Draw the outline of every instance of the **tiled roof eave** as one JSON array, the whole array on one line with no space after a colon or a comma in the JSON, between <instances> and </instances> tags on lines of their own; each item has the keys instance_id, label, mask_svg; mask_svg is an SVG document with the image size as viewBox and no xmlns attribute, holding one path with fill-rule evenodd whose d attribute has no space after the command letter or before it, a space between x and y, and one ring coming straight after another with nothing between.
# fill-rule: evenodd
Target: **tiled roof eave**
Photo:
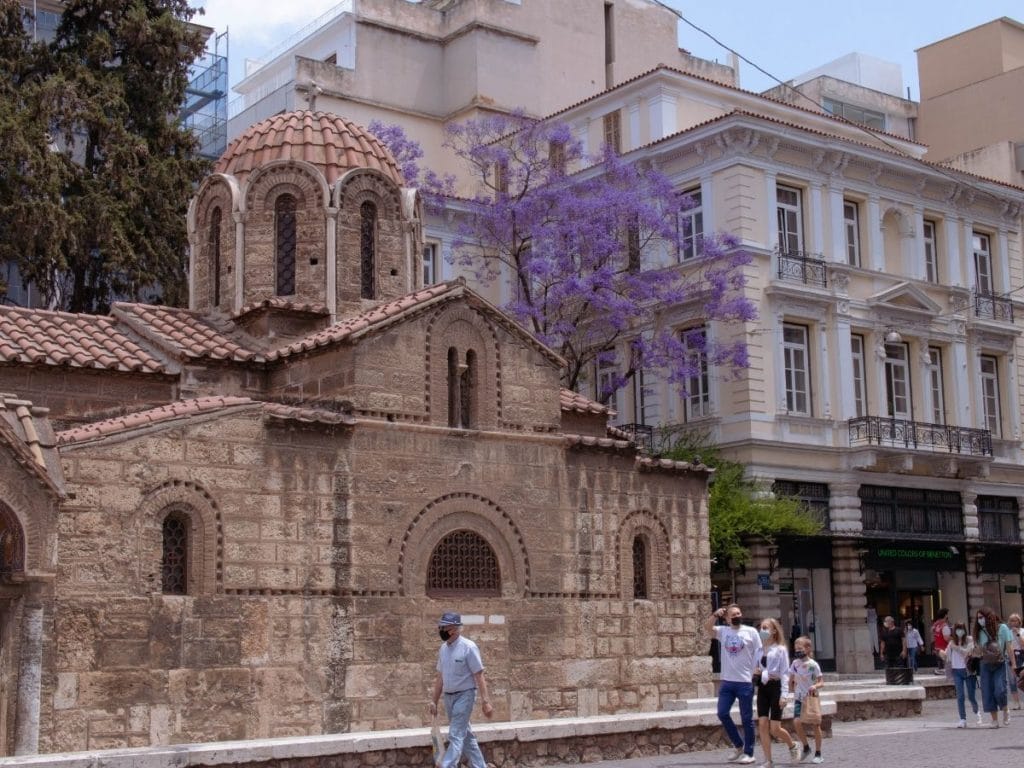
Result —
<instances>
[{"instance_id":1,"label":"tiled roof eave","mask_svg":"<svg viewBox=\"0 0 1024 768\"><path fill-rule=\"evenodd\" d=\"M56 483L45 466L40 465L33 454L29 449L14 432L15 431L0 418L0 433L5 438L2 442L6 443L12 451L15 460L22 466L49 492L58 500L66 498L66 491Z\"/></svg>"}]
</instances>

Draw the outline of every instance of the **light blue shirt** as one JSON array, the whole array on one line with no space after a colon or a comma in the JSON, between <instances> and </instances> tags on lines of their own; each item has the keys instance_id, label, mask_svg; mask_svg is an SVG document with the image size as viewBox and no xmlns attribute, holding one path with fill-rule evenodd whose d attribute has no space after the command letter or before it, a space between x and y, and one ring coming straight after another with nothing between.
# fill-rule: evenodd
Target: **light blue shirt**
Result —
<instances>
[{"instance_id":1,"label":"light blue shirt","mask_svg":"<svg viewBox=\"0 0 1024 768\"><path fill-rule=\"evenodd\" d=\"M461 636L452 643L443 642L440 648L437 665L437 671L441 673L443 693L453 693L476 688L474 675L484 670L478 648L474 642Z\"/></svg>"}]
</instances>

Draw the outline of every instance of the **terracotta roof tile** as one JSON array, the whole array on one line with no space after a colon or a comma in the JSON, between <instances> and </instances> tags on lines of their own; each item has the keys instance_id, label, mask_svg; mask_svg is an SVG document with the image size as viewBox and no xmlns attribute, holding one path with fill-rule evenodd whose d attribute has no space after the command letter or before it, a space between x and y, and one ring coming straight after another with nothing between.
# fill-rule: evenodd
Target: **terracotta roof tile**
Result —
<instances>
[{"instance_id":1,"label":"terracotta roof tile","mask_svg":"<svg viewBox=\"0 0 1024 768\"><path fill-rule=\"evenodd\" d=\"M141 304L115 303L112 312L114 316L122 319L138 333L167 349L178 358L207 359L239 362L260 361L261 356L259 352L244 345L230 336L231 328L218 328L210 318L194 311L176 308Z\"/></svg>"},{"instance_id":2,"label":"terracotta roof tile","mask_svg":"<svg viewBox=\"0 0 1024 768\"><path fill-rule=\"evenodd\" d=\"M8 307L1 307L0 312L0 362L11 362L47 365L65 365L70 367L153 373L166 373L164 363L125 334L115 318L102 316Z\"/></svg>"},{"instance_id":3,"label":"terracotta roof tile","mask_svg":"<svg viewBox=\"0 0 1024 768\"><path fill-rule=\"evenodd\" d=\"M252 302L242 307L240 311L232 316L235 320L251 312L265 308L283 309L298 312L304 312L324 316L328 315L330 311L325 304L306 302L296 302L278 296Z\"/></svg>"},{"instance_id":4,"label":"terracotta roof tile","mask_svg":"<svg viewBox=\"0 0 1024 768\"><path fill-rule=\"evenodd\" d=\"M560 404L563 411L594 414L610 414L611 410L606 406L566 388L560 389Z\"/></svg>"},{"instance_id":5,"label":"terracotta roof tile","mask_svg":"<svg viewBox=\"0 0 1024 768\"><path fill-rule=\"evenodd\" d=\"M238 406L253 405L257 402L245 397L214 396L180 401L160 407L137 412L76 427L57 433L58 445L70 445L98 439L122 432L138 428L209 413Z\"/></svg>"},{"instance_id":6,"label":"terracotta roof tile","mask_svg":"<svg viewBox=\"0 0 1024 768\"><path fill-rule=\"evenodd\" d=\"M449 293L454 294L464 290L464 285L460 280L433 285L391 301L383 303L360 315L342 320L324 329L283 347L267 355L267 361L282 359L291 355L346 340L368 329L385 323L412 310L424 306Z\"/></svg>"},{"instance_id":7,"label":"terracotta roof tile","mask_svg":"<svg viewBox=\"0 0 1024 768\"><path fill-rule=\"evenodd\" d=\"M382 172L401 187L405 183L395 159L383 143L365 129L335 114L302 110L272 116L252 126L232 143L217 162L215 168L217 172L228 173L243 181L258 167L277 159L304 159L320 169L330 186L351 168L371 168Z\"/></svg>"}]
</instances>

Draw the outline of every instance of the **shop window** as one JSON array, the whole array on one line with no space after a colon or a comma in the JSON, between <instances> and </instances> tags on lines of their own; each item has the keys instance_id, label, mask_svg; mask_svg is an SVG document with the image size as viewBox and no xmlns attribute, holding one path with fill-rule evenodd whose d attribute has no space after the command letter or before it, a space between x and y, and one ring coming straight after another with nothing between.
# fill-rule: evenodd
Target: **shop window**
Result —
<instances>
[{"instance_id":1,"label":"shop window","mask_svg":"<svg viewBox=\"0 0 1024 768\"><path fill-rule=\"evenodd\" d=\"M434 549L429 562L426 587L428 596L449 596L456 595L479 596L500 596L500 570L494 550L482 536L471 530L459 530L445 536Z\"/></svg>"}]
</instances>

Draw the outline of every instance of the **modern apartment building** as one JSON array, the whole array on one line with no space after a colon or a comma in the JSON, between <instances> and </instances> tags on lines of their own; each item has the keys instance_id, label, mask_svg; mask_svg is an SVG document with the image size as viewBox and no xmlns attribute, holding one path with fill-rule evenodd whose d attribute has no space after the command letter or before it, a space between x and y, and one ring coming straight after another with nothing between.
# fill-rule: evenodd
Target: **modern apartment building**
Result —
<instances>
[{"instance_id":1,"label":"modern apartment building","mask_svg":"<svg viewBox=\"0 0 1024 768\"><path fill-rule=\"evenodd\" d=\"M1014 19L1003 17L923 47L917 51L921 98L919 136L929 147L928 158L953 164L966 170L1024 186L1024 68L1024 24Z\"/></svg>"}]
</instances>

